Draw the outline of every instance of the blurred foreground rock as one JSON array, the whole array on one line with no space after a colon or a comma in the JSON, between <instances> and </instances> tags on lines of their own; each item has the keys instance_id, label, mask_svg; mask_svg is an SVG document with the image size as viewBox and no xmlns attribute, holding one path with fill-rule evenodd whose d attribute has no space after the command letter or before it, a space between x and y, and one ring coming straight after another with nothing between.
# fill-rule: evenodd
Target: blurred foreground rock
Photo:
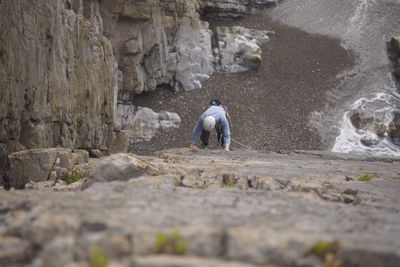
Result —
<instances>
[{"instance_id":1,"label":"blurred foreground rock","mask_svg":"<svg viewBox=\"0 0 400 267\"><path fill-rule=\"evenodd\" d=\"M103 160L91 159L93 184L82 192L78 185L75 192L49 192L50 184L42 187L38 183L32 184L30 190L0 192L0 266L93 266L94 262L106 262L111 266L335 266L329 264L340 263L344 266L399 266L400 260L400 208L398 204L400 200L399 158L376 158L343 154L298 151L265 154L238 150L228 153L217 150L197 150L178 149L161 152L152 157L142 157L126 154L118 154ZM146 170L158 170L148 175Z\"/></svg>"}]
</instances>

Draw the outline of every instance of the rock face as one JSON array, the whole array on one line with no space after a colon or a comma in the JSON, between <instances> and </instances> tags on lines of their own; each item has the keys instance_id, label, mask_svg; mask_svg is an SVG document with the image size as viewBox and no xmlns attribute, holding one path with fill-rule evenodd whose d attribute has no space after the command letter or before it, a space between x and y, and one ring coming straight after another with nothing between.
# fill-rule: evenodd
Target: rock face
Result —
<instances>
[{"instance_id":1,"label":"rock face","mask_svg":"<svg viewBox=\"0 0 400 267\"><path fill-rule=\"evenodd\" d=\"M88 162L89 155L87 151L76 151L72 152L70 149L54 148L49 149L42 149L26 150L13 153L8 156L9 168L8 167L7 177L8 184L12 187L18 189L24 188L25 184L32 181L34 182L50 180L54 180L57 174L54 172L64 172L66 173L72 170L76 165L83 164Z\"/></svg>"},{"instance_id":2,"label":"rock face","mask_svg":"<svg viewBox=\"0 0 400 267\"><path fill-rule=\"evenodd\" d=\"M202 1L191 0L174 2L161 0L153 1L117 1L106 0L101 2L101 9L105 27L105 34L112 41L115 54L123 75L122 87L119 93L119 99L126 102L134 99L135 94L154 90L161 85L167 85L177 91L186 91L201 88L201 82L208 79L215 70L230 71L226 66L214 68L214 64L219 64L214 57L211 39L212 33L208 27L208 23L200 19L199 12L206 13L210 12L248 14L248 8L260 5L265 5L271 1ZM223 55L227 58L233 56L227 53L237 53L248 52L245 59L252 65L259 60L260 50L255 57L256 43L260 44L269 38L262 32L234 28L231 30L226 29L217 34L232 35L233 41L224 40L225 43L233 43L241 48L230 45L221 52L219 58ZM234 71L240 71L247 70L247 68L234 68ZM239 44L241 36L245 36ZM227 65L230 62L222 62ZM221 50L221 46L216 48ZM255 38L258 34L262 35Z\"/></svg>"},{"instance_id":3,"label":"rock face","mask_svg":"<svg viewBox=\"0 0 400 267\"><path fill-rule=\"evenodd\" d=\"M186 91L201 88L201 83L216 71L240 71L256 68L260 60L259 45L268 39L265 33L239 28L219 29L218 37L221 41L218 47L212 47L212 33L207 23L199 16L212 11L249 14L252 7L268 4L272 1L222 1L118 0L56 0L51 2L40 0L34 3L9 1L0 1L0 85L2 89L0 93L0 178L4 173L7 154L21 150L59 146L69 148L97 149L107 153L126 151L130 141L149 140L157 130L172 127L179 127L180 119L177 114L136 109L132 104L135 95L154 90L160 86L169 87L176 91Z\"/></svg>"},{"instance_id":4,"label":"rock face","mask_svg":"<svg viewBox=\"0 0 400 267\"><path fill-rule=\"evenodd\" d=\"M139 157L126 154L115 155L106 159L94 168L91 174L93 178L103 177L101 183L94 183L84 191L66 192L51 192L32 189L22 191L0 192L0 265L8 266L96 266L93 262L100 259L107 260L110 266L320 266L332 266L332 262L341 262L343 266L398 266L400 261L399 247L400 243L398 176L400 170L399 159L382 158L317 152L261 153L237 150L228 153L212 150L191 152L187 148L161 152L157 157ZM163 175L153 176L145 174L140 166L154 166L162 171ZM359 177L370 177L370 181L360 181Z\"/></svg>"},{"instance_id":5,"label":"rock face","mask_svg":"<svg viewBox=\"0 0 400 267\"><path fill-rule=\"evenodd\" d=\"M0 49L0 146L8 153L25 149L62 146L68 148L81 148L94 147L106 150L108 137L113 130L113 113L116 103L114 95L115 80L113 76L114 58L111 42L100 34L101 30L100 19L97 28L89 20L82 16L82 12L94 20L99 17L87 11L88 5L81 6L82 1L65 1L61 0L49 1L40 0L33 2L0 1L0 28L1 34ZM85 1L94 5L96 1ZM2 156L3 166L6 158Z\"/></svg>"},{"instance_id":6,"label":"rock face","mask_svg":"<svg viewBox=\"0 0 400 267\"><path fill-rule=\"evenodd\" d=\"M97 147L106 148L107 137L112 129L115 100L113 91L114 85L113 71L114 61L111 43L99 33L93 25L64 1L58 0L50 3L46 1L26 2L21 3L2 1L1 31L3 37L0 41L1 61L0 75L2 82L0 109L0 142L8 145L9 150L13 150L16 146L30 148L61 146L70 148L79 147Z\"/></svg>"},{"instance_id":7,"label":"rock face","mask_svg":"<svg viewBox=\"0 0 400 267\"><path fill-rule=\"evenodd\" d=\"M117 1L107 0L101 2L101 10L105 23L105 34L112 41L119 67L123 73L123 88L119 93L119 98L125 101L132 100L135 94L155 90L158 85L167 84L176 90L190 90L200 88L200 82L207 78L213 73L211 42L211 36L206 22L200 20L198 12L200 7L197 1L192 0L186 1Z\"/></svg>"}]
</instances>

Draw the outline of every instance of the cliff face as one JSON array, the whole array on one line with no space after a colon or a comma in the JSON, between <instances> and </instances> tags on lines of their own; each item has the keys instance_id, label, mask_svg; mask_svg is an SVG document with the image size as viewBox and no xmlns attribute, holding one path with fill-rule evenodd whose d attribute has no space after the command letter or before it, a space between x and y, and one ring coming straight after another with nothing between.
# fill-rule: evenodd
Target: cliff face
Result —
<instances>
[{"instance_id":1,"label":"cliff face","mask_svg":"<svg viewBox=\"0 0 400 267\"><path fill-rule=\"evenodd\" d=\"M100 8L104 23L104 34L112 41L119 68L123 74L123 81L119 95L119 99L125 101L131 101L135 94L155 90L159 85L168 86L176 91L186 91L201 88L201 82L209 78L214 71L221 70L218 55L221 49L217 46L213 47L211 40L214 34L217 38L226 36L226 32L222 34L210 31L208 23L200 18L200 13L206 17L209 14L233 17L242 16L251 12L251 8L262 4L267 5L276 1L245 1L241 0L235 1L199 1L195 0L177 1L156 0L150 1L116 1L106 0L101 2ZM232 45L241 46L233 40ZM235 47L230 50L239 49Z\"/></svg>"},{"instance_id":2,"label":"cliff face","mask_svg":"<svg viewBox=\"0 0 400 267\"><path fill-rule=\"evenodd\" d=\"M207 23L199 16L208 13L234 17L252 12L250 6L268 3L272 1L212 1L182 0L178 1L160 0L132 1L112 0L61 0L49 1L39 0L34 3L27 1L10 1L0 0L0 157L0 169L5 169L7 153L25 149L60 146L70 148L99 149L110 152L126 149L128 141L149 140L158 128L179 127L180 117L173 113L156 113L133 106L132 101L138 93L155 90L158 86L167 86L177 91L186 91L201 88L201 82L208 79L214 71L240 71L257 67L261 58L258 46L262 43L250 34L263 36L263 42L268 39L267 32L248 31L243 29L232 31L226 29L216 32L216 37L224 43L212 47L212 33ZM246 36L242 39L239 33Z\"/></svg>"},{"instance_id":3,"label":"cliff face","mask_svg":"<svg viewBox=\"0 0 400 267\"><path fill-rule=\"evenodd\" d=\"M7 140L19 142L22 146L30 148L61 145L67 147L90 147L94 146L105 147L107 134L112 127L115 99L114 95L115 81L113 77L114 60L111 44L107 39L100 35L89 21L80 16L71 9L64 8L64 3L60 1L39 1L33 4L27 1L9 1L2 4L2 9L6 11L2 17L2 39L0 45L2 53L1 70L2 81L1 122L2 126L0 136L1 143Z\"/></svg>"},{"instance_id":4,"label":"cliff face","mask_svg":"<svg viewBox=\"0 0 400 267\"><path fill-rule=\"evenodd\" d=\"M114 1L109 0L101 2L101 11L104 18L105 34L112 41L119 67L123 73L123 89L119 94L120 99L126 101L132 100L135 94L155 90L158 84L166 84L177 90L190 90L199 88L201 81L207 78L213 72L211 44L211 36L206 22L200 20L198 12L200 6L197 1Z\"/></svg>"},{"instance_id":5,"label":"cliff face","mask_svg":"<svg viewBox=\"0 0 400 267\"><path fill-rule=\"evenodd\" d=\"M91 22L82 16L83 6L61 0L51 1L40 0L35 2L27 1L0 1L0 21L1 25L0 54L0 143L3 153L29 148L62 146L71 148L80 147L107 148L107 139L112 129L114 109L116 102L116 81L113 76L115 62L111 44Z\"/></svg>"}]
</instances>

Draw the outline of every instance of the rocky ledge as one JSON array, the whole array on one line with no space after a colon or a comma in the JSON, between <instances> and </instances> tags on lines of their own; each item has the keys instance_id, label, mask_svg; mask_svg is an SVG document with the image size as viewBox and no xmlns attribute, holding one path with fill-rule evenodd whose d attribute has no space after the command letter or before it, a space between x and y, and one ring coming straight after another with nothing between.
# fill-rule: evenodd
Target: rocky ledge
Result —
<instances>
[{"instance_id":1,"label":"rocky ledge","mask_svg":"<svg viewBox=\"0 0 400 267\"><path fill-rule=\"evenodd\" d=\"M291 152L263 153L236 150L229 153L218 150L198 150L176 149L160 152L151 157L140 157L130 154L118 154L91 162L86 167L87 177L69 185L62 180L27 183L24 190L0 191L0 265L6 266L250 266L399 266L400 262L400 195L400 158L376 158L328 153L295 151Z\"/></svg>"}]
</instances>

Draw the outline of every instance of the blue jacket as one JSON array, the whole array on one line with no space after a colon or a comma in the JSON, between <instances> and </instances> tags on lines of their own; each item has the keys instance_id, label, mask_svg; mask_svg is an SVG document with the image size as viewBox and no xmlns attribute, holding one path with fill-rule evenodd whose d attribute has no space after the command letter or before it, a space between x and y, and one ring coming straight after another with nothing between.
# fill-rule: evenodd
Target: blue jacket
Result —
<instances>
[{"instance_id":1,"label":"blue jacket","mask_svg":"<svg viewBox=\"0 0 400 267\"><path fill-rule=\"evenodd\" d=\"M224 108L223 108L219 106L210 106L200 117L195 126L192 132L191 143L195 144L196 140L200 134L202 130L202 126L204 118L208 116L211 116L215 118L216 122L216 124L221 126L223 131L225 147L230 145L230 129L228 120L227 120Z\"/></svg>"}]
</instances>

